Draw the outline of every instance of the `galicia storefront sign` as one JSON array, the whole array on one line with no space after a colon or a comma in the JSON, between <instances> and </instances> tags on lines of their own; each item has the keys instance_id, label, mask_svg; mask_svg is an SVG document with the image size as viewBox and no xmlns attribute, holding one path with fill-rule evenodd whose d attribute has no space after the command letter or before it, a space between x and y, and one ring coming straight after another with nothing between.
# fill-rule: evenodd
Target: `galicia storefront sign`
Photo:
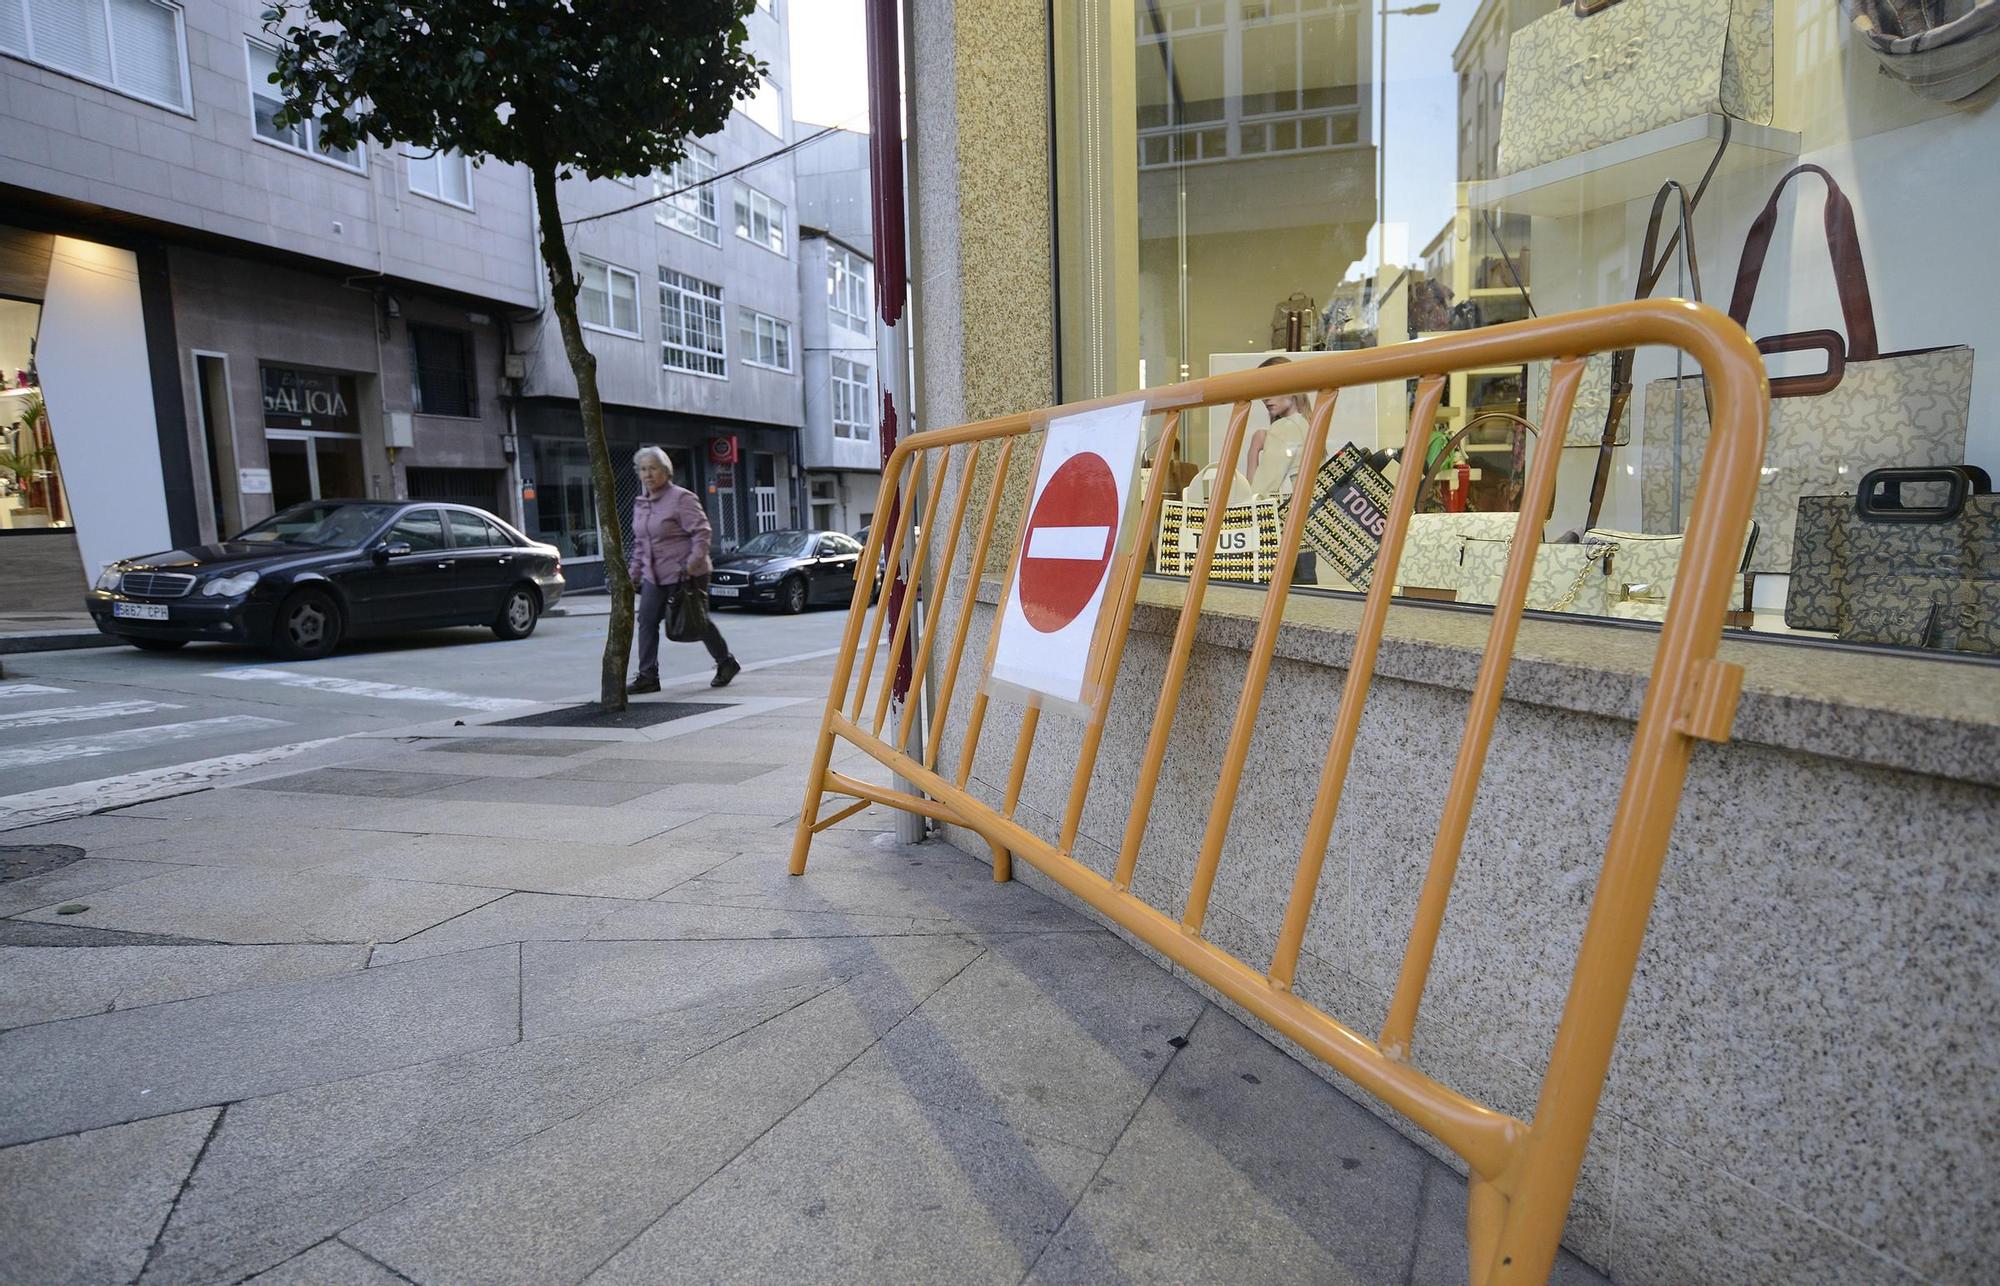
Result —
<instances>
[{"instance_id":1,"label":"galicia storefront sign","mask_svg":"<svg viewBox=\"0 0 2000 1286\"><path fill-rule=\"evenodd\" d=\"M353 377L326 372L266 365L261 367L263 403L267 428L307 428L326 431L359 433L360 429Z\"/></svg>"}]
</instances>

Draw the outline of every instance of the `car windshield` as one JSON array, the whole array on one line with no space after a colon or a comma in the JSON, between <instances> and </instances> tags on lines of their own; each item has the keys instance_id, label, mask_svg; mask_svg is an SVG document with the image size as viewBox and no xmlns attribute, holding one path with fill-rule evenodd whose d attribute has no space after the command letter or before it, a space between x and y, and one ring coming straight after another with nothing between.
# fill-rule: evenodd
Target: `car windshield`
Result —
<instances>
[{"instance_id":1,"label":"car windshield","mask_svg":"<svg viewBox=\"0 0 2000 1286\"><path fill-rule=\"evenodd\" d=\"M791 531L773 531L758 534L738 547L738 554L765 556L800 556L805 552L809 538L809 533Z\"/></svg>"},{"instance_id":2,"label":"car windshield","mask_svg":"<svg viewBox=\"0 0 2000 1286\"><path fill-rule=\"evenodd\" d=\"M235 539L246 542L262 542L320 546L357 546L379 529L396 509L395 505L358 503L308 503L289 508L245 530Z\"/></svg>"}]
</instances>

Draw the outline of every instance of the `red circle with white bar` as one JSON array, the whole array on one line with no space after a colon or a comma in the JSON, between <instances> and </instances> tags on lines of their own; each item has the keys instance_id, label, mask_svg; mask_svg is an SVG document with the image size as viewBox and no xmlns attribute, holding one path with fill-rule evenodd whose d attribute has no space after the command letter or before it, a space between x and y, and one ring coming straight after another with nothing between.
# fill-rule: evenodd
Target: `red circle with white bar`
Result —
<instances>
[{"instance_id":1,"label":"red circle with white bar","mask_svg":"<svg viewBox=\"0 0 2000 1286\"><path fill-rule=\"evenodd\" d=\"M1072 624L1089 603L1106 575L1119 527L1117 482L1106 459L1094 453L1079 453L1063 463L1049 479L1033 509L1025 535L1018 580L1020 607L1030 626L1043 633L1056 633Z\"/></svg>"}]
</instances>

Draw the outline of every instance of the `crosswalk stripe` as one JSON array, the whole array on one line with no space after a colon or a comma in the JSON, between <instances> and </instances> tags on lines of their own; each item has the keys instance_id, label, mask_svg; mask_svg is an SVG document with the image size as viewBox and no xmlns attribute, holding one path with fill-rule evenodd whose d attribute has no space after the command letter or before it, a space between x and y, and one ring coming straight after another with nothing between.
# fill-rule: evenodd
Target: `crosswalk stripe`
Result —
<instances>
[{"instance_id":1,"label":"crosswalk stripe","mask_svg":"<svg viewBox=\"0 0 2000 1286\"><path fill-rule=\"evenodd\" d=\"M233 715L179 723L146 726L104 733L94 736L12 746L0 750L0 769L40 766L68 760L113 754L222 733L247 732L287 726L286 721L255 716Z\"/></svg>"},{"instance_id":2,"label":"crosswalk stripe","mask_svg":"<svg viewBox=\"0 0 2000 1286\"><path fill-rule=\"evenodd\" d=\"M232 755L227 755L0 797L0 831L57 821L206 788L222 778L337 743L345 738L335 737L288 744Z\"/></svg>"},{"instance_id":3,"label":"crosswalk stripe","mask_svg":"<svg viewBox=\"0 0 2000 1286\"><path fill-rule=\"evenodd\" d=\"M64 707L54 707L0 716L0 729L19 729L111 718L129 717L183 708L176 704L135 699Z\"/></svg>"},{"instance_id":4,"label":"crosswalk stripe","mask_svg":"<svg viewBox=\"0 0 2000 1286\"><path fill-rule=\"evenodd\" d=\"M71 689L25 682L0 683L0 699L30 696L48 695L70 693Z\"/></svg>"},{"instance_id":5,"label":"crosswalk stripe","mask_svg":"<svg viewBox=\"0 0 2000 1286\"><path fill-rule=\"evenodd\" d=\"M292 687L386 700L425 702L484 712L501 712L542 704L528 699L479 696L451 691L318 674L308 674L267 666L254 666L207 673L206 677L239 681L266 681Z\"/></svg>"}]
</instances>

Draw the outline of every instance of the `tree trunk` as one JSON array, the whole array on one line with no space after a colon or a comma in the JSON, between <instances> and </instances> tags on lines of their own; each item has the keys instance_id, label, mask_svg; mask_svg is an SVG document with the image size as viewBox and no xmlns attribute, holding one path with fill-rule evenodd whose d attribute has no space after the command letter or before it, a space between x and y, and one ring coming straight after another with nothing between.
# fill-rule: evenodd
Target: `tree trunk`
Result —
<instances>
[{"instance_id":1,"label":"tree trunk","mask_svg":"<svg viewBox=\"0 0 2000 1286\"><path fill-rule=\"evenodd\" d=\"M565 351L576 380L580 410L595 489L602 556L612 604L600 679L600 704L609 711L626 707L625 678L634 631L633 592L624 550L622 520L617 507L614 471L604 433L602 407L597 386L595 357L586 346L576 313L577 282L559 211L555 169L551 166L531 170L541 230L541 252L551 285L552 298Z\"/></svg>"}]
</instances>

